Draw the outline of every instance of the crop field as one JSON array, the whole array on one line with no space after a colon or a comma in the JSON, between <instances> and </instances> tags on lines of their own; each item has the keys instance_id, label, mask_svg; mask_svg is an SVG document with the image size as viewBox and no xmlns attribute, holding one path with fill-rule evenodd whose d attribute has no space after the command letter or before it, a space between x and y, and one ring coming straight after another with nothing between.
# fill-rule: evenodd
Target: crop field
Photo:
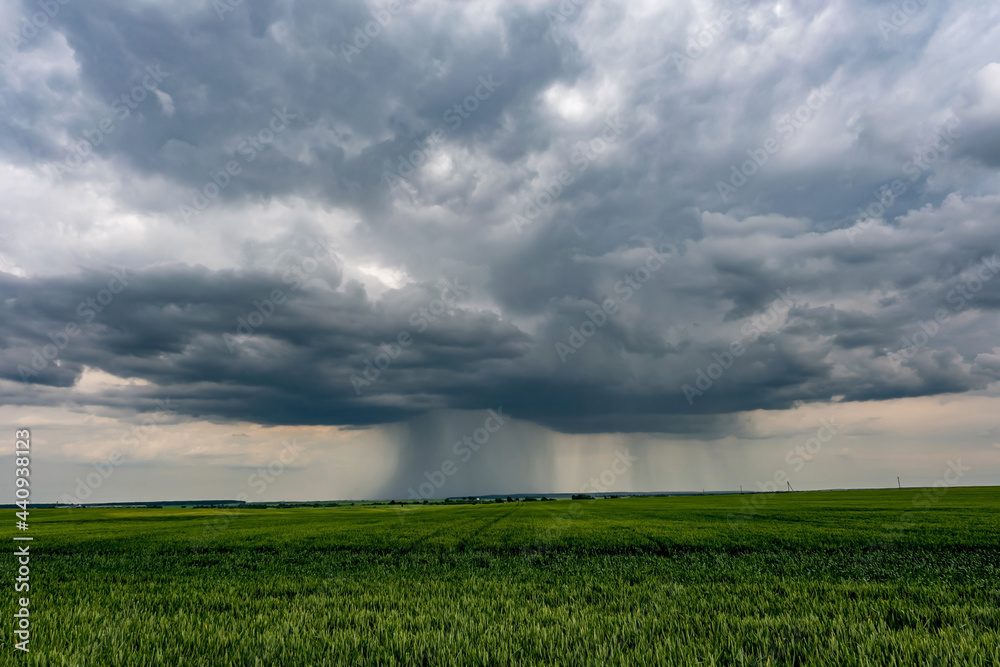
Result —
<instances>
[{"instance_id":1,"label":"crop field","mask_svg":"<svg viewBox=\"0 0 1000 667\"><path fill-rule=\"evenodd\" d=\"M31 592L32 649L21 656L5 646L5 664L64 665L986 665L1000 665L1000 488L952 488L714 496L694 496L400 507L385 504L283 509L34 509ZM6 596L6 618L12 617L13 594Z\"/></svg>"}]
</instances>

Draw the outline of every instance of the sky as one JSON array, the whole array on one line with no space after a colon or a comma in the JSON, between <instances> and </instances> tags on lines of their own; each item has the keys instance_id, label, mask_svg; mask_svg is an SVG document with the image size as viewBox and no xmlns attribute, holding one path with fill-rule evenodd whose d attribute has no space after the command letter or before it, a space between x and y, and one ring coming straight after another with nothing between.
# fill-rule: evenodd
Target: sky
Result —
<instances>
[{"instance_id":1,"label":"sky","mask_svg":"<svg viewBox=\"0 0 1000 667\"><path fill-rule=\"evenodd\" d=\"M1000 264L1000 5L989 2L754 1L377 2L54 0L0 4L0 422L12 443L15 429L31 429L34 502L194 499L305 500L565 492L666 491L1000 484ZM12 477L5 475L0 492L13 497Z\"/></svg>"}]
</instances>

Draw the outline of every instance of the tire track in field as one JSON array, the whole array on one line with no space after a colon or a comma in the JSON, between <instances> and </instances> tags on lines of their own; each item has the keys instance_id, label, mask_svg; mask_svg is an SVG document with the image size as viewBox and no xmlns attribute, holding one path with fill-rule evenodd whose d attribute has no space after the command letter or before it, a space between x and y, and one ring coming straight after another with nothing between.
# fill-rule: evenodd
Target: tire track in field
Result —
<instances>
[{"instance_id":1,"label":"tire track in field","mask_svg":"<svg viewBox=\"0 0 1000 667\"><path fill-rule=\"evenodd\" d=\"M426 532L412 535L410 539L405 542L405 552L411 552L416 550L420 544L425 544L436 537L447 532L454 532L456 526L446 523L437 528L430 526ZM462 523L474 521L474 517L463 517Z\"/></svg>"},{"instance_id":2,"label":"tire track in field","mask_svg":"<svg viewBox=\"0 0 1000 667\"><path fill-rule=\"evenodd\" d=\"M636 533L650 542L655 546L654 552L659 555L667 556L675 553L678 545L658 536L647 529L643 530L631 526ZM655 523L656 519L663 519L662 515L658 513L645 513L641 515L643 522Z\"/></svg>"},{"instance_id":3,"label":"tire track in field","mask_svg":"<svg viewBox=\"0 0 1000 667\"><path fill-rule=\"evenodd\" d=\"M483 524L477 531L474 526L472 532L456 545L456 550L464 552L468 544L471 540L509 516L521 508L519 502L514 508L497 517L485 517Z\"/></svg>"},{"instance_id":4,"label":"tire track in field","mask_svg":"<svg viewBox=\"0 0 1000 667\"><path fill-rule=\"evenodd\" d=\"M460 551L464 551L467 544L470 540L508 516L518 509L519 505L505 513L495 517L489 516L481 517L474 514L475 510L472 506L468 515L462 518L461 526L469 525L468 531L465 537L456 541L453 547ZM446 523L438 527L429 529L427 532L412 536L412 538L406 541L404 551L411 552L419 549L421 545L425 545L433 539L446 533L456 534L461 529L453 523Z\"/></svg>"},{"instance_id":5,"label":"tire track in field","mask_svg":"<svg viewBox=\"0 0 1000 667\"><path fill-rule=\"evenodd\" d=\"M637 528L633 526L624 526L629 529L642 539L657 547L659 552L665 552L668 547L664 542L643 531L641 531Z\"/></svg>"}]
</instances>

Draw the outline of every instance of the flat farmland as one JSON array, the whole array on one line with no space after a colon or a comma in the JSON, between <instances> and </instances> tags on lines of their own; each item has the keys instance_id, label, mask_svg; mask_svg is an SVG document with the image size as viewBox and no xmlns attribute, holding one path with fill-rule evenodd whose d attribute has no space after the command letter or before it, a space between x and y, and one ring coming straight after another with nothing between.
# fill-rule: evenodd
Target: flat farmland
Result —
<instances>
[{"instance_id":1,"label":"flat farmland","mask_svg":"<svg viewBox=\"0 0 1000 667\"><path fill-rule=\"evenodd\" d=\"M241 509L32 509L31 653L16 656L18 664L76 665L1000 665L1000 489L987 487L542 501L468 505L346 505L317 508ZM5 602L11 619L14 595Z\"/></svg>"}]
</instances>

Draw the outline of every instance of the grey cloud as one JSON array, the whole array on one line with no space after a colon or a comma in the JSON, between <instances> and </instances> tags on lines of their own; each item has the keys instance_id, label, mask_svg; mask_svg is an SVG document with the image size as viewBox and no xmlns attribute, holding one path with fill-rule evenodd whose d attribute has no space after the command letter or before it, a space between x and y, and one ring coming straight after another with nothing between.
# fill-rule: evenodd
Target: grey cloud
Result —
<instances>
[{"instance_id":1,"label":"grey cloud","mask_svg":"<svg viewBox=\"0 0 1000 667\"><path fill-rule=\"evenodd\" d=\"M793 407L797 401L874 400L979 389L998 379L994 348L1000 281L989 280L958 310L948 298L998 246L995 142L997 67L991 36L998 18L982 8L927 10L904 31L884 39L877 26L887 8L863 1L828 6L821 21L807 5L750 3L704 55L680 73L672 61L698 23L693 8L585 5L551 35L545 5L505 3L478 10L463 3L408 3L350 63L340 48L372 17L366 3L246 2L220 20L209 4L191 10L99 1L66 5L45 35L12 56L21 64L0 74L0 92L9 111L0 121L0 154L7 165L36 168L64 159L67 138L80 139L153 64L168 72L159 86L172 105L150 96L94 152L89 163L51 186L95 186L148 228L160 225L222 241L256 235L241 245L235 265L196 266L180 250L128 265L135 279L25 386L19 370L107 283L108 274L94 269L0 273L1 375L12 381L5 402L66 402L85 366L152 383L112 400L142 402L169 393L186 415L272 424L369 424L416 418L435 410L509 407L517 417L565 431L668 431L717 437L740 410ZM414 332L411 314L437 297L440 278L466 279L470 293L437 317L359 393L352 379L403 331ZM320 268L300 290L285 282L282 252L303 255L298 228L340 236L339 262ZM57 239L97 239L74 255L86 267L130 256L109 237L98 238L106 210L83 222L38 221ZM532 224L518 234L510 219L565 169L574 176ZM287 301L234 348L223 339L274 289L284 289ZM958 121L960 138L916 173L907 162L949 118ZM201 212L184 219L177 210L233 159L241 168ZM889 356L942 307L950 316L933 338L895 368ZM382 179L442 127L444 139L396 190ZM746 350L691 403L682 391L736 342ZM468 98L485 75L503 82L455 127L445 120L448 110ZM636 289L619 287L642 266L646 251L669 244L678 252ZM398 271L405 279L376 297L354 278L370 264ZM265 129L277 108L295 117L250 159L239 143ZM610 297L618 307L577 350L570 336ZM629 127L584 161L579 142L593 142L612 115ZM78 72L58 68L32 82L29 67L62 57L57 35L65 39ZM905 186L869 225L858 212L879 200L882 186L898 180ZM796 125L787 120L822 87L830 97ZM279 204L295 211L268 232L257 226ZM723 200L718 189L750 160L744 182ZM28 217L6 211L0 224L22 234ZM791 290L793 304L770 324L771 312ZM574 347L563 362L557 344Z\"/></svg>"}]
</instances>

